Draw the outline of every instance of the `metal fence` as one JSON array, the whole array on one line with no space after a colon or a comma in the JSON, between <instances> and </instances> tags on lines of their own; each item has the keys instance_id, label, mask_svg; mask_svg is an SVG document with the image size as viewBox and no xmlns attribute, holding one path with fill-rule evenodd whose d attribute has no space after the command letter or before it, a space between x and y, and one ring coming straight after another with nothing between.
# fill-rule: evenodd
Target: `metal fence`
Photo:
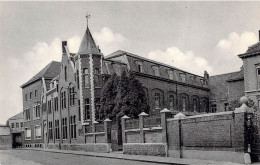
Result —
<instances>
[{"instance_id":1,"label":"metal fence","mask_svg":"<svg viewBox=\"0 0 260 165\"><path fill-rule=\"evenodd\" d=\"M148 118L144 118L144 128L159 127L161 127L161 117L146 117Z\"/></svg>"},{"instance_id":2,"label":"metal fence","mask_svg":"<svg viewBox=\"0 0 260 165\"><path fill-rule=\"evenodd\" d=\"M100 124L95 125L95 132L104 132L104 124L102 123Z\"/></svg>"},{"instance_id":3,"label":"metal fence","mask_svg":"<svg viewBox=\"0 0 260 165\"><path fill-rule=\"evenodd\" d=\"M126 120L125 124L125 128L126 130L129 129L138 129L139 127L139 119L133 119L131 120Z\"/></svg>"}]
</instances>

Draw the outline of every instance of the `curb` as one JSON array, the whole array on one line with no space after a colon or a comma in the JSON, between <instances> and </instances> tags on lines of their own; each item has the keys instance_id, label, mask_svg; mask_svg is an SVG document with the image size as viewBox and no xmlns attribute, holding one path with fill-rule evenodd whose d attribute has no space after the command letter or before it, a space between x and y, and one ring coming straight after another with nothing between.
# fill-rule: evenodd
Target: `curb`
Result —
<instances>
[{"instance_id":1,"label":"curb","mask_svg":"<svg viewBox=\"0 0 260 165\"><path fill-rule=\"evenodd\" d=\"M59 153L66 154L79 155L84 156L99 157L115 159L128 160L141 162L158 163L162 164L179 165L189 165L186 163L178 163L164 162L151 160L137 159L133 158L119 157L107 155L98 155L86 153L81 153L69 152L65 152L53 150L44 150L32 148L28 149L15 149L18 150L28 150L41 151L46 152ZM69 150L65 150L63 151L67 151Z\"/></svg>"}]
</instances>

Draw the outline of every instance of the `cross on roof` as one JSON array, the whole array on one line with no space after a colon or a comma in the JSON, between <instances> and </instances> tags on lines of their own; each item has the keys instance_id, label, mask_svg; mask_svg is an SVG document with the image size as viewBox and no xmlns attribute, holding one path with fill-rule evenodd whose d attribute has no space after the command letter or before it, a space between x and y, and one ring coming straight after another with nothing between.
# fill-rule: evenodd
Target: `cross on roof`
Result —
<instances>
[{"instance_id":1,"label":"cross on roof","mask_svg":"<svg viewBox=\"0 0 260 165\"><path fill-rule=\"evenodd\" d=\"M87 28L88 26L88 19L90 18L90 14L88 14L86 15L87 23Z\"/></svg>"}]
</instances>

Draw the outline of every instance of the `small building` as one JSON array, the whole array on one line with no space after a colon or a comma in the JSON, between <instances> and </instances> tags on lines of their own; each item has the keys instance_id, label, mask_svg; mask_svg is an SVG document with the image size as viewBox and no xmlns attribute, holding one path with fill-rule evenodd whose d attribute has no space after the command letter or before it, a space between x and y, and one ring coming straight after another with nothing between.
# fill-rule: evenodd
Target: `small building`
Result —
<instances>
[{"instance_id":1,"label":"small building","mask_svg":"<svg viewBox=\"0 0 260 165\"><path fill-rule=\"evenodd\" d=\"M0 125L0 150L11 149L12 147L12 142L10 132L10 127L5 125Z\"/></svg>"},{"instance_id":2,"label":"small building","mask_svg":"<svg viewBox=\"0 0 260 165\"><path fill-rule=\"evenodd\" d=\"M19 148L23 146L24 144L24 121L23 112L21 112L16 115L8 119L8 123L10 127L11 134L12 140L12 147L15 148Z\"/></svg>"}]
</instances>

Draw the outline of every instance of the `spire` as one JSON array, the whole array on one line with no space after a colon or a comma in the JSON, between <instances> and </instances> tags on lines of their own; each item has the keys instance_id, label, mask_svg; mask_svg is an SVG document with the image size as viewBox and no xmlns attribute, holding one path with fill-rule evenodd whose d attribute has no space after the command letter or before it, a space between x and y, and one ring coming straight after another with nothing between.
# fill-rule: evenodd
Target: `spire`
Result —
<instances>
[{"instance_id":1,"label":"spire","mask_svg":"<svg viewBox=\"0 0 260 165\"><path fill-rule=\"evenodd\" d=\"M88 24L87 26L87 28L82 40L80 46L78 53L79 54L88 54L92 53L97 54L101 54L98 47L97 47L93 38L88 27ZM88 15L86 16L87 20L87 25L88 23L88 18L89 20L90 15Z\"/></svg>"}]
</instances>

